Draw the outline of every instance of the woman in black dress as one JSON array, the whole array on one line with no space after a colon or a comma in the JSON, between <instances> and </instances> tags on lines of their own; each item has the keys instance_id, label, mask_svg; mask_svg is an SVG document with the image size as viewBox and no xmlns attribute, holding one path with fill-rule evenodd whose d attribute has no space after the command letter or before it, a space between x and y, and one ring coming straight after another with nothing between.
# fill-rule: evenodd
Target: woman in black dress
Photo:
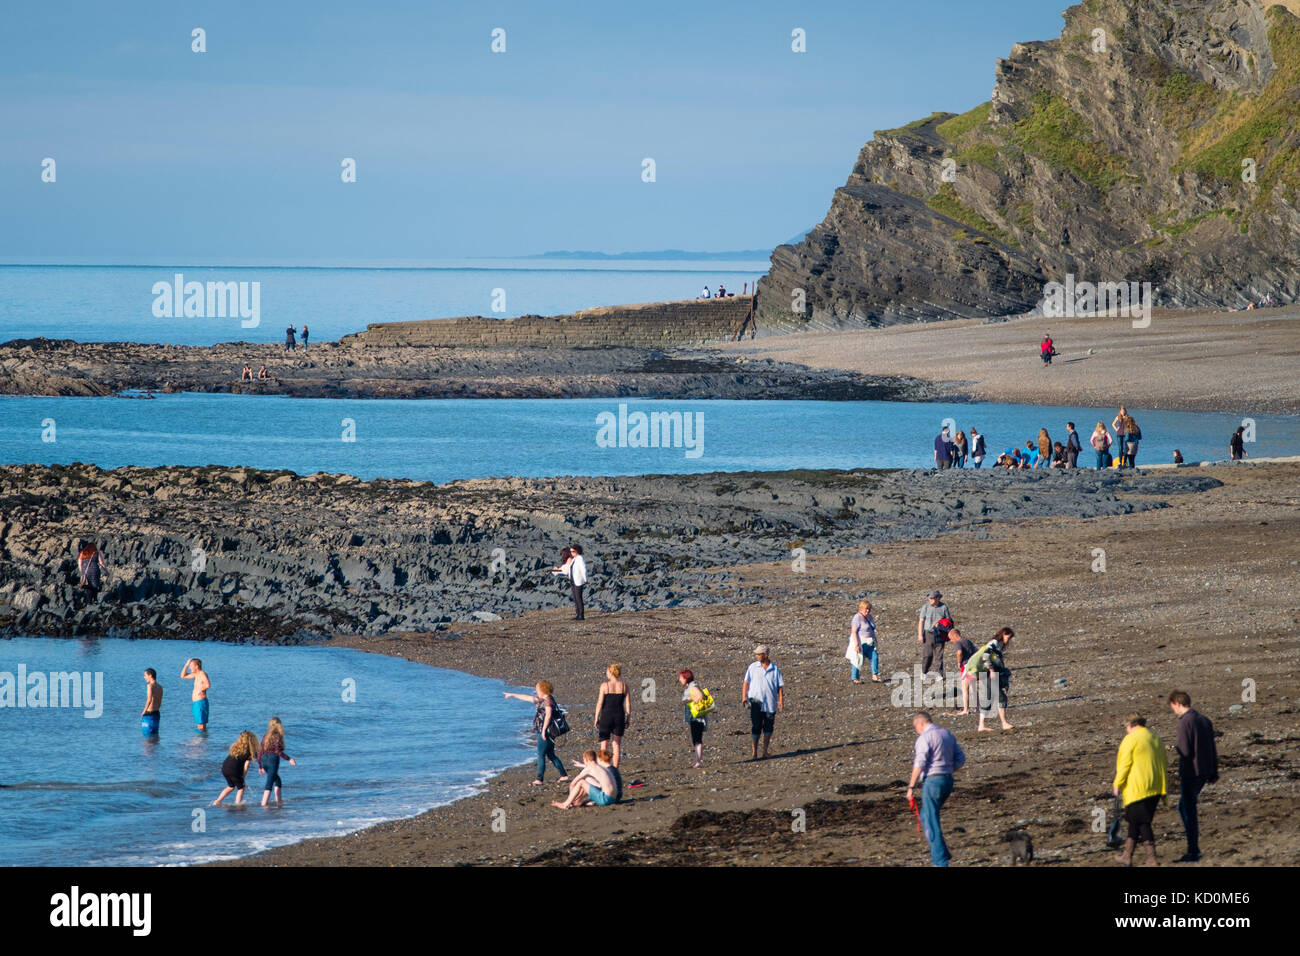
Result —
<instances>
[{"instance_id":1,"label":"woman in black dress","mask_svg":"<svg viewBox=\"0 0 1300 956\"><path fill-rule=\"evenodd\" d=\"M606 669L607 680L601 684L596 706L595 727L598 735L599 749L611 751L613 767L618 768L621 754L621 741L630 721L630 699L627 684L620 679L621 667L617 664L612 664Z\"/></svg>"}]
</instances>

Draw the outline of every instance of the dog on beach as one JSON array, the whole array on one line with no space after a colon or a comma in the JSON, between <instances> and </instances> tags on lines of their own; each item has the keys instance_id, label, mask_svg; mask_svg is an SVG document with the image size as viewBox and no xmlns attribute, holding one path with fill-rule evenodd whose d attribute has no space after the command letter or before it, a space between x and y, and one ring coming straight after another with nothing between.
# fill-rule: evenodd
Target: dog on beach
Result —
<instances>
[{"instance_id":1,"label":"dog on beach","mask_svg":"<svg viewBox=\"0 0 1300 956\"><path fill-rule=\"evenodd\" d=\"M1003 838L1010 846L1010 853L1008 859L1008 865L1015 866L1022 862L1026 864L1032 863L1033 857L1032 839L1027 831L1014 829L1006 832Z\"/></svg>"}]
</instances>

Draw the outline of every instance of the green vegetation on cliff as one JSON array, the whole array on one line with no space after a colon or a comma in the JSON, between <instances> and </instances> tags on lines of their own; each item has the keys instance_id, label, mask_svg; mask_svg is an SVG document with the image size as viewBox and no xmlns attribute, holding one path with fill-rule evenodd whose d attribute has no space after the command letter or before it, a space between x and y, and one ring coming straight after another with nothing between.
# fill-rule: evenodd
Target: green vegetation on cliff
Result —
<instances>
[{"instance_id":1,"label":"green vegetation on cliff","mask_svg":"<svg viewBox=\"0 0 1300 956\"><path fill-rule=\"evenodd\" d=\"M954 141L970 130L986 122L991 109L991 101L987 101L972 109L937 125L936 130L944 139L950 142Z\"/></svg>"},{"instance_id":2,"label":"green vegetation on cliff","mask_svg":"<svg viewBox=\"0 0 1300 956\"><path fill-rule=\"evenodd\" d=\"M926 200L926 204L937 212L970 228L993 237L1003 244L1019 248L1018 244L1006 231L991 223L974 210L960 201L951 183L944 183L940 190Z\"/></svg>"},{"instance_id":3,"label":"green vegetation on cliff","mask_svg":"<svg viewBox=\"0 0 1300 956\"><path fill-rule=\"evenodd\" d=\"M1089 138L1087 123L1058 95L1046 92L1035 93L1030 113L1011 127L1011 139L1020 148L1074 174L1079 179L1105 192L1126 173L1124 160Z\"/></svg>"}]
</instances>

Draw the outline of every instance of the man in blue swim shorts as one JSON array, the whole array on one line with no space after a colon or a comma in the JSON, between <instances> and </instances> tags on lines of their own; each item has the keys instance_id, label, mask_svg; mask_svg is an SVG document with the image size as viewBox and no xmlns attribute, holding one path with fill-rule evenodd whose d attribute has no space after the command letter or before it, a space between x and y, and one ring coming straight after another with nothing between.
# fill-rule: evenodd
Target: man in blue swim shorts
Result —
<instances>
[{"instance_id":1,"label":"man in blue swim shorts","mask_svg":"<svg viewBox=\"0 0 1300 956\"><path fill-rule=\"evenodd\" d=\"M143 672L147 688L147 696L145 705L141 715L142 723L142 735L147 736L158 736L160 720L160 712L163 690L156 680L156 670L149 668Z\"/></svg>"},{"instance_id":2,"label":"man in blue swim shorts","mask_svg":"<svg viewBox=\"0 0 1300 956\"><path fill-rule=\"evenodd\" d=\"M207 693L210 687L210 679L202 667L201 659L188 659L180 675L184 679L194 679L192 698L192 712L196 730L205 731L209 715L209 703L207 697Z\"/></svg>"}]
</instances>

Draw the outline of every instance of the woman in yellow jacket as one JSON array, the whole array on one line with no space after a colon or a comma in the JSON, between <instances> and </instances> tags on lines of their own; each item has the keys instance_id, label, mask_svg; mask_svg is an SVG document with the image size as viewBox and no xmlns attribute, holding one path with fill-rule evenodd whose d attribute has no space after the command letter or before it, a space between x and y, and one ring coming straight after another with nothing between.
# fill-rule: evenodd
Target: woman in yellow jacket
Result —
<instances>
[{"instance_id":1,"label":"woman in yellow jacket","mask_svg":"<svg viewBox=\"0 0 1300 956\"><path fill-rule=\"evenodd\" d=\"M1149 865L1158 865L1153 831L1151 825L1157 802L1167 794L1167 764L1164 744L1160 738L1146 727L1145 718L1132 712L1125 718L1126 734L1118 749L1113 794L1121 797L1128 826L1128 836L1118 858L1120 865L1130 866L1136 845L1144 845Z\"/></svg>"}]
</instances>

